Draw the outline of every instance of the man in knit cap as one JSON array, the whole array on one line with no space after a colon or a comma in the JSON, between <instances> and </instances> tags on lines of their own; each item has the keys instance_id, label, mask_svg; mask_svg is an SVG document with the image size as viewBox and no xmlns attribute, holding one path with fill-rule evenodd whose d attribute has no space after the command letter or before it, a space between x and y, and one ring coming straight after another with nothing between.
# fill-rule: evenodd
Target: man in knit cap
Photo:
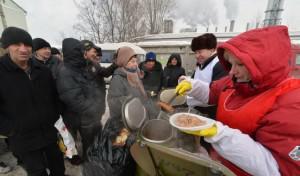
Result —
<instances>
[{"instance_id":1,"label":"man in knit cap","mask_svg":"<svg viewBox=\"0 0 300 176\"><path fill-rule=\"evenodd\" d=\"M163 71L162 66L160 62L156 60L156 54L153 52L148 52L146 55L146 60L138 65L143 74L143 76L142 81L146 91L150 93L151 96L154 96L158 94L162 87L163 77Z\"/></svg>"},{"instance_id":2,"label":"man in knit cap","mask_svg":"<svg viewBox=\"0 0 300 176\"><path fill-rule=\"evenodd\" d=\"M41 38L36 38L34 39L33 40L33 59L46 66L50 69L54 78L56 79L59 65L61 63L58 58L51 55L51 47L49 43L45 40Z\"/></svg>"},{"instance_id":3,"label":"man in knit cap","mask_svg":"<svg viewBox=\"0 0 300 176\"><path fill-rule=\"evenodd\" d=\"M52 175L59 176L63 176L65 170L63 156L58 147L57 142L57 131L53 125L59 117L58 104L58 95L56 91L54 80L49 69L33 61L31 57L32 51L32 39L29 33L20 28L12 27L8 27L3 32L1 38L2 47L7 50L7 54L0 58L0 122L0 134L8 137L9 146L13 153L22 161L22 165L30 176L43 176L48 175L46 169L47 167Z\"/></svg>"}]
</instances>

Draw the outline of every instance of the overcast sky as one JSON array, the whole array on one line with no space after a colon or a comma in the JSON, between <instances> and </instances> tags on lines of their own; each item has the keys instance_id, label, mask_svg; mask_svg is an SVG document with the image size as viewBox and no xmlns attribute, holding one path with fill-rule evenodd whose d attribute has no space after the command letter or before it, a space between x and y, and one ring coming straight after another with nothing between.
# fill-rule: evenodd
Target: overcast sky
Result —
<instances>
[{"instance_id":1,"label":"overcast sky","mask_svg":"<svg viewBox=\"0 0 300 176\"><path fill-rule=\"evenodd\" d=\"M187 12L203 8L207 10L209 8L199 2L205 2L209 5L213 5L215 7L216 15L212 18L218 27L219 31L224 31L225 26L229 26L229 18L233 18L236 20L235 31L245 31L247 21L253 26L254 26L257 20L262 21L265 15L264 12L266 9L268 0L184 0L177 0L177 8L172 17L178 19L174 21L174 32L179 32L180 28L189 27L194 23L200 23L203 18L192 14L192 17L186 16ZM16 0L14 1L27 11L27 21L28 29L33 38L38 37L44 38L52 44L60 44L63 37L71 37L80 38L73 32L73 25L76 23L78 11L72 0ZM284 9L282 16L282 24L288 25L290 30L300 30L300 17L299 13L300 5L300 0L285 0ZM198 26L198 32L205 32L205 28ZM214 32L216 26L210 26L210 32ZM236 2L229 5L228 2ZM224 6L224 1L227 2ZM232 10L226 10L230 8Z\"/></svg>"}]
</instances>

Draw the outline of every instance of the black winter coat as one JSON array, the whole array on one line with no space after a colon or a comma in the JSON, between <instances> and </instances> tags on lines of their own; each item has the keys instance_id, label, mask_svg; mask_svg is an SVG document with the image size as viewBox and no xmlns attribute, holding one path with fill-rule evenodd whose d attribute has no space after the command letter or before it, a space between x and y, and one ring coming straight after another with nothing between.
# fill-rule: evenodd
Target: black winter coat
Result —
<instances>
[{"instance_id":1,"label":"black winter coat","mask_svg":"<svg viewBox=\"0 0 300 176\"><path fill-rule=\"evenodd\" d=\"M171 54L169 58L166 66L163 71L163 87L165 88L176 87L178 83L178 78L183 75L185 75L185 69L180 65L182 65L181 58L179 54L173 53L175 54ZM177 64L176 65L172 65L171 63L173 58L174 58L177 60Z\"/></svg>"},{"instance_id":2,"label":"black winter coat","mask_svg":"<svg viewBox=\"0 0 300 176\"><path fill-rule=\"evenodd\" d=\"M109 68L105 69L99 66L95 66L93 70L90 64L89 66L83 56L81 49L81 45L79 41L70 39L66 41L63 45L64 61L64 65L59 69L59 73L57 79L57 87L59 94L60 98L64 103L65 107L63 115L65 123L73 127L77 128L81 126L89 125L95 123L100 123L101 118L105 111L105 97L106 95L105 84L103 76L108 76L112 74L115 68L114 64Z\"/></svg>"},{"instance_id":3,"label":"black winter coat","mask_svg":"<svg viewBox=\"0 0 300 176\"><path fill-rule=\"evenodd\" d=\"M185 75L185 69L181 67L173 66L168 66L164 68L163 77L163 87L166 88L172 88L177 86L179 77L183 75Z\"/></svg>"},{"instance_id":4,"label":"black winter coat","mask_svg":"<svg viewBox=\"0 0 300 176\"><path fill-rule=\"evenodd\" d=\"M30 77L12 61L7 54L0 59L0 134L9 137L9 146L13 152L25 152L39 149L51 143L56 142L57 138L57 132L54 126L54 124L59 117L58 106L58 95L56 91L54 80L49 69L31 59L28 61L31 66Z\"/></svg>"},{"instance_id":5,"label":"black winter coat","mask_svg":"<svg viewBox=\"0 0 300 176\"><path fill-rule=\"evenodd\" d=\"M52 73L54 79L58 78L57 77L58 72L59 68L62 64L62 63L57 57L53 56L52 56L46 61L42 61L36 58L36 56L33 56L33 59L38 62L44 65L50 69Z\"/></svg>"},{"instance_id":6,"label":"black winter coat","mask_svg":"<svg viewBox=\"0 0 300 176\"><path fill-rule=\"evenodd\" d=\"M163 71L161 63L160 63L157 61L155 61L155 64L153 69L151 70L147 70L147 67L146 69L145 65L147 61L143 61L145 62L140 63L139 68L144 72L144 76L142 80L145 90L148 92L155 91L153 92L157 93L161 90L162 86L163 78Z\"/></svg>"}]
</instances>

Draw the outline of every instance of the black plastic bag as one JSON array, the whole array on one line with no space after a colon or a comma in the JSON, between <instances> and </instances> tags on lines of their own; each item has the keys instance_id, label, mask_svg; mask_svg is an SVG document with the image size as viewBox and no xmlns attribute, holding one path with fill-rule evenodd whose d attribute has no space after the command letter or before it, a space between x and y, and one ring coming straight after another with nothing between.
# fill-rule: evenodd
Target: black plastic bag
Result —
<instances>
[{"instance_id":1,"label":"black plastic bag","mask_svg":"<svg viewBox=\"0 0 300 176\"><path fill-rule=\"evenodd\" d=\"M135 135L129 135L124 146L114 146L113 142L119 134L124 127L123 122L119 120L120 121L113 119L109 119L101 133L96 137L92 146L90 146L87 152L87 156L88 162L83 163L83 176L118 176L135 175L135 163L130 153L130 146L134 143L135 139Z\"/></svg>"}]
</instances>

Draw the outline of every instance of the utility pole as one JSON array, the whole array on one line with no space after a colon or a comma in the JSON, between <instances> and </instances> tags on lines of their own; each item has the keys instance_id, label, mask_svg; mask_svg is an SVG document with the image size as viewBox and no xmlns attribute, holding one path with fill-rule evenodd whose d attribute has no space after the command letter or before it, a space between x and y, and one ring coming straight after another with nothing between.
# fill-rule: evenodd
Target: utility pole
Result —
<instances>
[{"instance_id":1,"label":"utility pole","mask_svg":"<svg viewBox=\"0 0 300 176\"><path fill-rule=\"evenodd\" d=\"M281 15L284 9L283 8L284 0L269 0L268 3L267 8L265 12L264 26L280 25L282 20Z\"/></svg>"}]
</instances>

